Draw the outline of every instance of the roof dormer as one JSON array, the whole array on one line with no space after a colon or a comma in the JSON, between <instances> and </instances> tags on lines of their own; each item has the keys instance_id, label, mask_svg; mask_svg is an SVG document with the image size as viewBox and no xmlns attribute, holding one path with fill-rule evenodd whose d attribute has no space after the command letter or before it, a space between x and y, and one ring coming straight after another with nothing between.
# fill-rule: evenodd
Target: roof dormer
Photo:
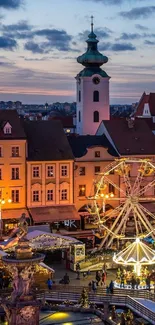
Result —
<instances>
[{"instance_id":1,"label":"roof dormer","mask_svg":"<svg viewBox=\"0 0 155 325\"><path fill-rule=\"evenodd\" d=\"M143 113L143 117L151 117L151 115L149 105L150 104L146 103L144 105Z\"/></svg>"},{"instance_id":2,"label":"roof dormer","mask_svg":"<svg viewBox=\"0 0 155 325\"><path fill-rule=\"evenodd\" d=\"M4 135L5 134L12 134L12 127L9 122L6 122L3 128Z\"/></svg>"}]
</instances>

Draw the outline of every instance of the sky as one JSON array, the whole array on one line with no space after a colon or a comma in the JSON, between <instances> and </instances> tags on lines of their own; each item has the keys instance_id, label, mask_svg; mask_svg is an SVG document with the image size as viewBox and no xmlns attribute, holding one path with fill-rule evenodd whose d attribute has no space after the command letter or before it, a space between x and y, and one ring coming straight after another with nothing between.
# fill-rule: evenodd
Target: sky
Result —
<instances>
[{"instance_id":1,"label":"sky","mask_svg":"<svg viewBox=\"0 0 155 325\"><path fill-rule=\"evenodd\" d=\"M130 104L138 101L145 90L146 93L155 92L155 1L149 0L0 0L0 100L6 101L11 100L15 101L20 100L24 103L31 104L29 103L44 104L45 102L52 103L58 101L62 102L69 101L69 102L76 101L76 82L75 77L83 68L76 60L77 57L86 51L86 40L90 30L90 16L94 15L94 30L99 41L98 47L101 52L106 55L109 59L108 63L101 67L110 75L110 104Z\"/></svg>"}]
</instances>

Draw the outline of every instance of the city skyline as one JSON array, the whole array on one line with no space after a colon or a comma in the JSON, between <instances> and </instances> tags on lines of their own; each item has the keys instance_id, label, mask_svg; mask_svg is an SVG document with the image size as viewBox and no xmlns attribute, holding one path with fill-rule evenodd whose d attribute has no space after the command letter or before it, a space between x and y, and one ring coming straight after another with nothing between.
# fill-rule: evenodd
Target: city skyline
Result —
<instances>
[{"instance_id":1,"label":"city skyline","mask_svg":"<svg viewBox=\"0 0 155 325\"><path fill-rule=\"evenodd\" d=\"M94 19L94 30L99 41L99 50L109 58L109 62L102 68L111 76L110 87L110 104L116 104L131 103L139 100L144 90L149 93L154 91L155 64L153 56L153 50L155 46L154 20L155 14L155 6L152 6L151 0L76 0L73 2L70 0L46 0L46 5L44 0L0 0L0 65L1 69L0 90L0 100L20 100L24 103L40 103L60 101L76 101L75 76L83 68L76 61L77 56L85 52L86 48L85 41L90 30L90 17L93 13Z\"/></svg>"}]
</instances>

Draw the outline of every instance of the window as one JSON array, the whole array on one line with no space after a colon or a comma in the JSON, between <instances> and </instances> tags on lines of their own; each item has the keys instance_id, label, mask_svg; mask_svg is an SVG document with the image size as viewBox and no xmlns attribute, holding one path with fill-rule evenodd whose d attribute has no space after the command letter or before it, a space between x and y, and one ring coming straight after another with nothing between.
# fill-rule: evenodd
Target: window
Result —
<instances>
[{"instance_id":1,"label":"window","mask_svg":"<svg viewBox=\"0 0 155 325\"><path fill-rule=\"evenodd\" d=\"M4 127L3 130L5 135L6 134L11 134L12 133L12 129L11 125L7 122Z\"/></svg>"},{"instance_id":2,"label":"window","mask_svg":"<svg viewBox=\"0 0 155 325\"><path fill-rule=\"evenodd\" d=\"M64 177L68 175L68 170L67 166L61 166L61 176Z\"/></svg>"},{"instance_id":3,"label":"window","mask_svg":"<svg viewBox=\"0 0 155 325\"><path fill-rule=\"evenodd\" d=\"M47 177L54 177L54 170L53 166L47 166Z\"/></svg>"},{"instance_id":4,"label":"window","mask_svg":"<svg viewBox=\"0 0 155 325\"><path fill-rule=\"evenodd\" d=\"M99 112L98 111L94 111L93 121L95 122L99 122Z\"/></svg>"},{"instance_id":5,"label":"window","mask_svg":"<svg viewBox=\"0 0 155 325\"><path fill-rule=\"evenodd\" d=\"M100 151L95 151L95 158L99 158L100 156Z\"/></svg>"},{"instance_id":6,"label":"window","mask_svg":"<svg viewBox=\"0 0 155 325\"><path fill-rule=\"evenodd\" d=\"M111 193L115 194L115 187L111 184L109 184L109 193Z\"/></svg>"},{"instance_id":7,"label":"window","mask_svg":"<svg viewBox=\"0 0 155 325\"><path fill-rule=\"evenodd\" d=\"M19 157L19 147L17 146L13 147L12 148L12 157Z\"/></svg>"},{"instance_id":8,"label":"window","mask_svg":"<svg viewBox=\"0 0 155 325\"><path fill-rule=\"evenodd\" d=\"M53 201L53 190L48 190L47 193L47 201Z\"/></svg>"},{"instance_id":9,"label":"window","mask_svg":"<svg viewBox=\"0 0 155 325\"><path fill-rule=\"evenodd\" d=\"M12 202L13 203L18 203L19 201L19 190L12 190L11 194Z\"/></svg>"},{"instance_id":10,"label":"window","mask_svg":"<svg viewBox=\"0 0 155 325\"><path fill-rule=\"evenodd\" d=\"M79 89L79 99L78 97L80 103L81 101L81 91Z\"/></svg>"},{"instance_id":11,"label":"window","mask_svg":"<svg viewBox=\"0 0 155 325\"><path fill-rule=\"evenodd\" d=\"M80 167L79 170L79 175L81 176L85 175L85 167Z\"/></svg>"},{"instance_id":12,"label":"window","mask_svg":"<svg viewBox=\"0 0 155 325\"><path fill-rule=\"evenodd\" d=\"M79 185L79 196L86 196L86 185Z\"/></svg>"},{"instance_id":13,"label":"window","mask_svg":"<svg viewBox=\"0 0 155 325\"><path fill-rule=\"evenodd\" d=\"M12 180L15 180L19 179L19 168L12 168Z\"/></svg>"},{"instance_id":14,"label":"window","mask_svg":"<svg viewBox=\"0 0 155 325\"><path fill-rule=\"evenodd\" d=\"M67 200L68 198L67 199L68 194L67 189L63 189L61 192L61 200Z\"/></svg>"},{"instance_id":15,"label":"window","mask_svg":"<svg viewBox=\"0 0 155 325\"><path fill-rule=\"evenodd\" d=\"M2 157L2 147L0 147L0 157Z\"/></svg>"},{"instance_id":16,"label":"window","mask_svg":"<svg viewBox=\"0 0 155 325\"><path fill-rule=\"evenodd\" d=\"M7 134L11 134L11 127L8 127L4 129L4 133Z\"/></svg>"},{"instance_id":17,"label":"window","mask_svg":"<svg viewBox=\"0 0 155 325\"><path fill-rule=\"evenodd\" d=\"M2 169L0 167L0 180L2 180Z\"/></svg>"},{"instance_id":18,"label":"window","mask_svg":"<svg viewBox=\"0 0 155 325\"><path fill-rule=\"evenodd\" d=\"M33 178L39 177L39 167L37 166L35 167L33 167Z\"/></svg>"},{"instance_id":19,"label":"window","mask_svg":"<svg viewBox=\"0 0 155 325\"><path fill-rule=\"evenodd\" d=\"M99 91L94 91L93 94L93 101L95 102L99 102Z\"/></svg>"},{"instance_id":20,"label":"window","mask_svg":"<svg viewBox=\"0 0 155 325\"><path fill-rule=\"evenodd\" d=\"M38 190L34 190L33 193L33 202L39 202L39 191Z\"/></svg>"},{"instance_id":21,"label":"window","mask_svg":"<svg viewBox=\"0 0 155 325\"><path fill-rule=\"evenodd\" d=\"M79 122L81 122L81 112L79 110Z\"/></svg>"},{"instance_id":22,"label":"window","mask_svg":"<svg viewBox=\"0 0 155 325\"><path fill-rule=\"evenodd\" d=\"M97 172L98 173L100 173L100 166L95 166L94 170L96 175Z\"/></svg>"}]
</instances>

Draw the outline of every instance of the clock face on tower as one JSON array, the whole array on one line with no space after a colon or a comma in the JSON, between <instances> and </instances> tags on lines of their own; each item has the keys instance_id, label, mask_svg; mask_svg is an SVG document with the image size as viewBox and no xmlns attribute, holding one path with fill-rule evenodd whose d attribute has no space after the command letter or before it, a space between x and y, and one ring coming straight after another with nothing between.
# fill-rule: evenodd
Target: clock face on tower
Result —
<instances>
[{"instance_id":1,"label":"clock face on tower","mask_svg":"<svg viewBox=\"0 0 155 325\"><path fill-rule=\"evenodd\" d=\"M100 83L100 79L98 77L94 77L92 81L93 81L94 84L99 84Z\"/></svg>"}]
</instances>

